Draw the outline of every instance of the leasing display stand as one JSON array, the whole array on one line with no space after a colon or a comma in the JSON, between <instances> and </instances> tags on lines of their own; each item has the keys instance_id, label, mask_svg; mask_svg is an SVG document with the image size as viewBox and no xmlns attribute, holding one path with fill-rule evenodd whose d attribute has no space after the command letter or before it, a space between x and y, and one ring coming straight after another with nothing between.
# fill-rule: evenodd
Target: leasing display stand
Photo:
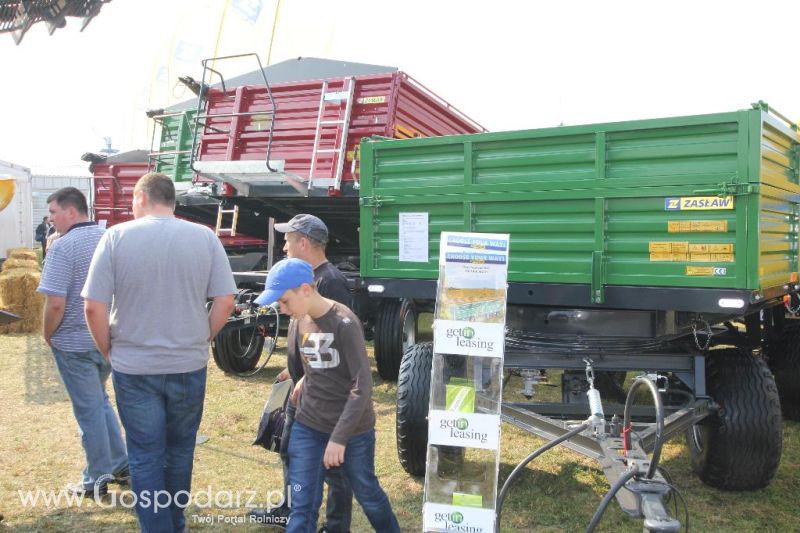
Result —
<instances>
[{"instance_id":1,"label":"leasing display stand","mask_svg":"<svg viewBox=\"0 0 800 533\"><path fill-rule=\"evenodd\" d=\"M499 461L500 413L501 407L509 234L496 234L442 232L441 238L437 295L434 324L434 346L429 413L427 464L425 484L423 530L436 532L461 531L493 532Z\"/></svg>"}]
</instances>

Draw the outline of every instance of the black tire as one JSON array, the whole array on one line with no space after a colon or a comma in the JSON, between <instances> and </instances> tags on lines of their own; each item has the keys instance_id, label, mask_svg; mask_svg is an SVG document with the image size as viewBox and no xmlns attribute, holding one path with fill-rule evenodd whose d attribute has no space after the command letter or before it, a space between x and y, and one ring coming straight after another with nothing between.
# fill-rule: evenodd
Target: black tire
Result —
<instances>
[{"instance_id":1,"label":"black tire","mask_svg":"<svg viewBox=\"0 0 800 533\"><path fill-rule=\"evenodd\" d=\"M242 328L221 333L217 337L215 344L216 351L215 360L223 371L230 373L243 373L252 371L256 366L261 356L265 340L263 336L259 335L254 328Z\"/></svg>"},{"instance_id":2,"label":"black tire","mask_svg":"<svg viewBox=\"0 0 800 533\"><path fill-rule=\"evenodd\" d=\"M738 349L713 350L706 358L706 382L709 395L719 406L717 411L688 430L686 436L693 469L705 484L724 490L752 490L762 488L769 484L776 472L782 452L782 424L777 387L769 369L764 361Z\"/></svg>"},{"instance_id":3,"label":"black tire","mask_svg":"<svg viewBox=\"0 0 800 533\"><path fill-rule=\"evenodd\" d=\"M417 329L417 314L412 300L403 299L399 300L384 300L379 308L375 327L374 350L378 373L383 380L397 380L399 370L404 353L416 343Z\"/></svg>"},{"instance_id":4,"label":"black tire","mask_svg":"<svg viewBox=\"0 0 800 533\"><path fill-rule=\"evenodd\" d=\"M796 321L788 321L775 342L771 344L768 353L768 364L773 373L778 389L783 416L791 420L800 421L800 324L792 323Z\"/></svg>"},{"instance_id":5,"label":"black tire","mask_svg":"<svg viewBox=\"0 0 800 533\"><path fill-rule=\"evenodd\" d=\"M400 366L397 390L396 419L396 433L398 457L404 470L412 475L419 476L424 475L426 468L428 425L427 417L429 404L431 371L433 356L433 345L429 342L414 345L404 355Z\"/></svg>"},{"instance_id":6,"label":"black tire","mask_svg":"<svg viewBox=\"0 0 800 533\"><path fill-rule=\"evenodd\" d=\"M227 365L227 359L222 357L220 349L218 348L220 341L220 336L218 335L214 340L211 347L212 351L213 358L216 364L219 369L226 373L233 373L232 369Z\"/></svg>"}]
</instances>

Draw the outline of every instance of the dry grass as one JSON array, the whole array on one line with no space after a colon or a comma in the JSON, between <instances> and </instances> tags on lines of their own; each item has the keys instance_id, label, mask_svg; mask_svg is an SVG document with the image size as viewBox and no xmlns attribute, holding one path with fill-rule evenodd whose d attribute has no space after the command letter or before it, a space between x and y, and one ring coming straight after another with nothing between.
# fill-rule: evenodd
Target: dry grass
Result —
<instances>
[{"instance_id":1,"label":"dry grass","mask_svg":"<svg viewBox=\"0 0 800 533\"><path fill-rule=\"evenodd\" d=\"M82 452L70 405L46 345L35 335L1 335L0 395L4 400L0 417L0 510L5 516L0 531L136 531L135 515L124 507L105 509L88 500L82 507L23 507L17 491L34 489L55 490L78 478L82 465ZM277 354L262 374L246 379L226 376L210 363L206 408L200 431L211 439L197 448L193 485L195 492L204 490L242 492L244 505L247 491L256 491L256 501L264 500L269 490L279 490L282 478L278 455L250 446L264 400L268 396L271 380L285 364L285 358ZM797 495L800 491L800 425L787 422L784 433L784 456L776 480L765 490L748 493L727 493L704 487L689 471L686 448L681 440L673 441L664 449L663 460L690 503L692 531L800 531L800 512L797 508ZM561 448L543 456L523 475L508 501L504 514L504 531L582 531L608 487L597 464ZM395 451L394 416L395 384L381 381L374 373L378 440L376 470L405 532L420 530L423 481L409 476L400 468ZM507 425L503 426L501 480L506 477L515 464L543 442ZM246 513L241 508L215 508L209 509L190 508L187 514L191 530L230 530L234 526L219 522L219 514L233 521ZM601 522L600 531L641 532L641 521L625 517L613 503ZM353 532L371 530L359 508L354 514ZM236 531L266 531L264 526L240 525ZM191 516L213 517L214 525L196 523ZM509 392L520 388L518 383L511 382Z\"/></svg>"}]
</instances>

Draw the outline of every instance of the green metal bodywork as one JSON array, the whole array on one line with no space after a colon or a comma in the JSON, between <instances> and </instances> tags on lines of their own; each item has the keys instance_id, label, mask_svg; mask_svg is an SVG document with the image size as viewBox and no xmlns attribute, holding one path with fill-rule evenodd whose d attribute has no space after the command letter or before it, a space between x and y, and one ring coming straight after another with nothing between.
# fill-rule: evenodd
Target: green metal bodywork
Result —
<instances>
[{"instance_id":1,"label":"green metal bodywork","mask_svg":"<svg viewBox=\"0 0 800 533\"><path fill-rule=\"evenodd\" d=\"M603 287L610 285L749 289L755 291L786 284L798 269L798 145L800 138L794 126L772 113L764 103L750 109L729 113L520 131L402 140L365 140L361 146L361 274L365 278L437 279L440 231L511 233L509 281L590 284L594 301L602 301ZM429 260L426 264L398 261L399 213L427 211L429 219ZM669 198L733 196L734 209L667 210ZM732 256L724 260L677 254L664 261L652 252L665 244L703 252L703 245L732 245Z\"/></svg>"},{"instance_id":2,"label":"green metal bodywork","mask_svg":"<svg viewBox=\"0 0 800 533\"><path fill-rule=\"evenodd\" d=\"M190 152L192 147L196 110L192 109L168 114L159 120L161 127L159 150L160 154L155 157L155 167L157 171L165 174L178 183L188 183L192 182L193 172L190 165Z\"/></svg>"}]
</instances>

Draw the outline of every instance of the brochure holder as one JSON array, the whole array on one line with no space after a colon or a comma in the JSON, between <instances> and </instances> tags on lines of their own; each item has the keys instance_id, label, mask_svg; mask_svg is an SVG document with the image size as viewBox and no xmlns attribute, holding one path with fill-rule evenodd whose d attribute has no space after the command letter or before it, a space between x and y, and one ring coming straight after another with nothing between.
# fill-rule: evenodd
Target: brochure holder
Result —
<instances>
[{"instance_id":1,"label":"brochure holder","mask_svg":"<svg viewBox=\"0 0 800 533\"><path fill-rule=\"evenodd\" d=\"M495 508L499 462L499 452L509 239L508 234L442 232L440 244L439 275L434 322L434 345L429 412L427 464L424 495L423 530L432 532L469 531L493 532L495 528Z\"/></svg>"}]
</instances>

